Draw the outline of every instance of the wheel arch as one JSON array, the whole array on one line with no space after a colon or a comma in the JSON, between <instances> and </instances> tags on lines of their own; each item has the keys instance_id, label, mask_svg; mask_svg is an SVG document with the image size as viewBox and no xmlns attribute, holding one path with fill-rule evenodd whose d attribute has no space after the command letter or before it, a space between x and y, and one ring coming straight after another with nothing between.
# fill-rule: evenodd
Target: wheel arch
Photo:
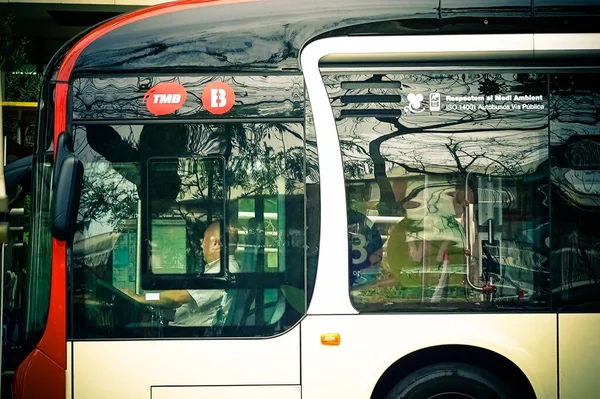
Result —
<instances>
[{"instance_id":1,"label":"wheel arch","mask_svg":"<svg viewBox=\"0 0 600 399\"><path fill-rule=\"evenodd\" d=\"M421 349L411 353L399 359L388 367L378 380L371 395L371 399L383 398L403 378L415 371L427 366L443 362L464 363L477 366L487 370L499 376L505 381L510 381L509 385L515 389L521 399L536 399L537 397L531 383L523 371L514 363L503 355L484 348L466 345L441 345Z\"/></svg>"}]
</instances>

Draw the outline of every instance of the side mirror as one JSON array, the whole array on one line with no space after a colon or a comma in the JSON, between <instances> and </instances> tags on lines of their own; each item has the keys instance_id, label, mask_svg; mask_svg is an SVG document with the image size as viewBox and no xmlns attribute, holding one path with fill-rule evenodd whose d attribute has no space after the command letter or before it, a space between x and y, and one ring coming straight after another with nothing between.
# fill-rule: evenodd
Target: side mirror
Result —
<instances>
[{"instance_id":1,"label":"side mirror","mask_svg":"<svg viewBox=\"0 0 600 399\"><path fill-rule=\"evenodd\" d=\"M65 131L59 135L57 143L57 150L53 175L53 186L51 206L51 233L54 238L61 241L71 241L73 237L83 181L83 165L77 158L73 152L72 138Z\"/></svg>"}]
</instances>

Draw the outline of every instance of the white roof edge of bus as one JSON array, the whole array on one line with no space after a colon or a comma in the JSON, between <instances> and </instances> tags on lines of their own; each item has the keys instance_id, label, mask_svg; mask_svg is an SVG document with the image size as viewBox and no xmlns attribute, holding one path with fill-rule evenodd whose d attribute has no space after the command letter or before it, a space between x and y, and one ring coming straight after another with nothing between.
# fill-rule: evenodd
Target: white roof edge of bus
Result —
<instances>
[{"instance_id":1,"label":"white roof edge of bus","mask_svg":"<svg viewBox=\"0 0 600 399\"><path fill-rule=\"evenodd\" d=\"M600 50L600 34L594 33L583 33L579 34L534 34L534 51L558 51L563 50L567 51L580 50Z\"/></svg>"},{"instance_id":2,"label":"white roof edge of bus","mask_svg":"<svg viewBox=\"0 0 600 399\"><path fill-rule=\"evenodd\" d=\"M307 314L354 314L358 313L351 303L347 279L348 269L345 193L342 159L337 136L337 129L325 87L320 75L319 64L326 56L345 55L370 56L374 54L387 58L397 55L399 59L407 60L409 55L416 56L425 54L429 57L469 53L473 59L495 53L521 53L524 58L528 52L533 59L537 44L537 51L594 49L600 47L600 34L564 34L557 41L557 35L545 34L517 34L497 35L370 36L326 38L309 43L300 53L300 63L304 73L307 91L311 104L317 138L321 184L321 215L325 216L321 228L319 262L313 296Z\"/></svg>"},{"instance_id":3,"label":"white roof edge of bus","mask_svg":"<svg viewBox=\"0 0 600 399\"><path fill-rule=\"evenodd\" d=\"M339 37L323 39L317 42L322 43L329 41L334 50L321 55L319 62L350 61L354 58L361 61L381 61L390 62L395 60L400 61L437 61L449 58L455 59L481 57L489 58L493 56L496 58L533 56L533 34L514 34L510 35L456 35L434 36L377 36L377 41L373 41L373 37ZM402 41L402 49L393 44ZM352 41L353 45L347 47L348 40ZM367 51L361 51L365 46Z\"/></svg>"}]
</instances>

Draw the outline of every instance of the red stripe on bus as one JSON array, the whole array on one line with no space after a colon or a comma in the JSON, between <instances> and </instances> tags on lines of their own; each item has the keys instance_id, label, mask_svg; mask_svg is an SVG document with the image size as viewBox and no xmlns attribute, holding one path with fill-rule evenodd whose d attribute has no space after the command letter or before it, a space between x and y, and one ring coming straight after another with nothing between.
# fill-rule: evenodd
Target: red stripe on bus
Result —
<instances>
[{"instance_id":1,"label":"red stripe on bus","mask_svg":"<svg viewBox=\"0 0 600 399\"><path fill-rule=\"evenodd\" d=\"M12 389L13 398L17 399L26 398L65 398L66 388L66 381L63 369L56 364L48 356L38 349L34 349L32 353L27 358L19 367L14 377L14 381ZM27 384L27 379L32 382Z\"/></svg>"}]
</instances>

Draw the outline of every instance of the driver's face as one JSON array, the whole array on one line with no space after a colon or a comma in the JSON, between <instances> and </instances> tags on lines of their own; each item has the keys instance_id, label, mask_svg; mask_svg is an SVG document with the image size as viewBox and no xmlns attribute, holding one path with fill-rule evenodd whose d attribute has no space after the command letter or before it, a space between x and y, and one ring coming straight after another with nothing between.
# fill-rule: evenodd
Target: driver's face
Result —
<instances>
[{"instance_id":1,"label":"driver's face","mask_svg":"<svg viewBox=\"0 0 600 399\"><path fill-rule=\"evenodd\" d=\"M201 245L204 257L206 261L211 262L216 259L220 258L220 249L219 238L214 236L214 232L210 229L205 232Z\"/></svg>"}]
</instances>

